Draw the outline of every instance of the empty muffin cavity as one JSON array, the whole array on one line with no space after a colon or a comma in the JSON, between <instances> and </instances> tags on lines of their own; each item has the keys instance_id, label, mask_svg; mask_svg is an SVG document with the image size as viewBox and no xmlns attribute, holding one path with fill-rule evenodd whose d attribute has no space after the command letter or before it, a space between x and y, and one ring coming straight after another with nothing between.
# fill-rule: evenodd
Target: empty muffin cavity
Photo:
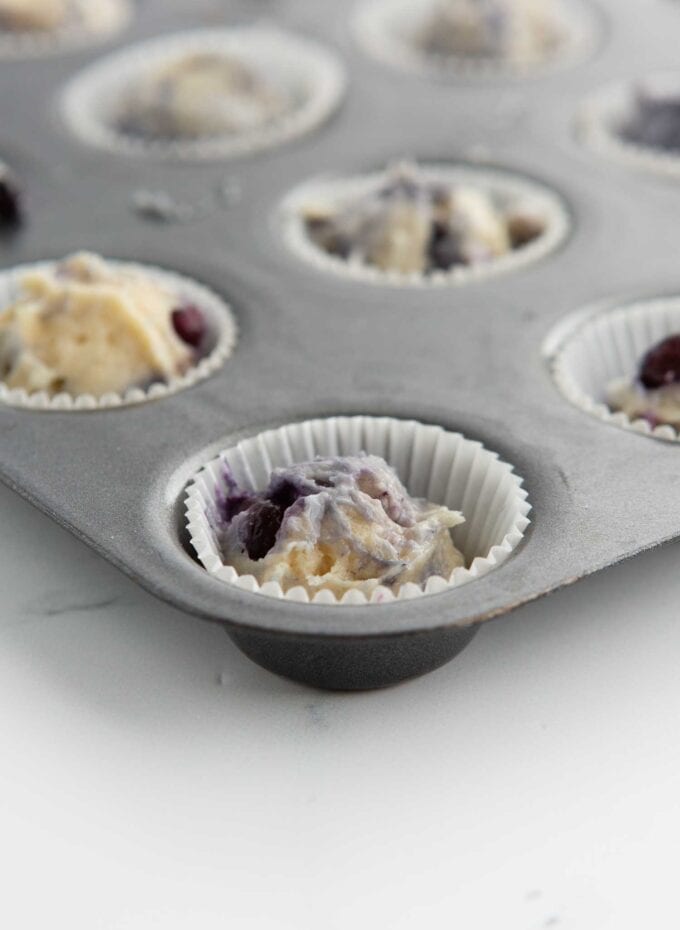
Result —
<instances>
[{"instance_id":1,"label":"empty muffin cavity","mask_svg":"<svg viewBox=\"0 0 680 930\"><path fill-rule=\"evenodd\" d=\"M420 165L400 163L370 174L314 179L294 189L282 202L277 219L286 245L301 258L320 269L377 284L408 285L446 285L463 284L522 267L540 259L559 246L569 232L568 214L560 197L538 183L504 171L467 165Z\"/></svg>"},{"instance_id":2,"label":"empty muffin cavity","mask_svg":"<svg viewBox=\"0 0 680 930\"><path fill-rule=\"evenodd\" d=\"M364 0L354 16L354 28L359 41L372 56L394 67L439 76L521 76L551 68L567 66L585 57L592 49L596 33L596 21L590 6L577 0L483 0Z\"/></svg>"},{"instance_id":3,"label":"empty muffin cavity","mask_svg":"<svg viewBox=\"0 0 680 930\"><path fill-rule=\"evenodd\" d=\"M479 443L438 427L411 421L362 416L326 418L290 424L239 442L208 463L188 486L186 502L187 526L192 545L204 569L221 581L247 591L289 600L327 604L379 604L441 592L481 577L505 561L520 542L529 522L527 496L512 468Z\"/></svg>"},{"instance_id":4,"label":"empty muffin cavity","mask_svg":"<svg viewBox=\"0 0 680 930\"><path fill-rule=\"evenodd\" d=\"M38 410L86 410L124 406L164 397L191 386L215 371L233 351L237 333L234 317L223 299L189 278L151 266L106 260L88 253L77 253L64 260L17 267L0 273L0 403Z\"/></svg>"},{"instance_id":5,"label":"empty muffin cavity","mask_svg":"<svg viewBox=\"0 0 680 930\"><path fill-rule=\"evenodd\" d=\"M30 58L56 54L99 42L120 31L127 25L132 15L132 3L128 0L36 0L0 0L0 59L13 59Z\"/></svg>"},{"instance_id":6,"label":"empty muffin cavity","mask_svg":"<svg viewBox=\"0 0 680 930\"><path fill-rule=\"evenodd\" d=\"M641 434L668 441L678 441L680 426L680 296L632 303L622 306L580 314L563 324L548 351L548 361L556 384L566 398L583 411L603 421Z\"/></svg>"},{"instance_id":7,"label":"empty muffin cavity","mask_svg":"<svg viewBox=\"0 0 680 930\"><path fill-rule=\"evenodd\" d=\"M345 87L344 69L333 53L307 39L265 26L248 26L225 29L198 30L154 39L115 53L86 69L69 84L63 96L63 114L76 135L89 144L131 155L207 159L241 155L280 144L313 130L328 117L339 103Z\"/></svg>"},{"instance_id":8,"label":"empty muffin cavity","mask_svg":"<svg viewBox=\"0 0 680 930\"><path fill-rule=\"evenodd\" d=\"M600 89L585 102L579 118L579 129L584 141L604 156L616 158L634 168L670 175L680 174L680 72L659 72L631 81L613 83Z\"/></svg>"}]
</instances>

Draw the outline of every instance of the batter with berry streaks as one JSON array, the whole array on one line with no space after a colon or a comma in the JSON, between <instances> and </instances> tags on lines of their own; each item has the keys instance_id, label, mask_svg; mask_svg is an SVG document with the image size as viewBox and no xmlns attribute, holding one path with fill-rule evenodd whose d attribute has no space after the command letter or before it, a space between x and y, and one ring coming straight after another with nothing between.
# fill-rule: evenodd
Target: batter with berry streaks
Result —
<instances>
[{"instance_id":1,"label":"batter with berry streaks","mask_svg":"<svg viewBox=\"0 0 680 930\"><path fill-rule=\"evenodd\" d=\"M322 458L273 470L265 491L251 492L239 487L228 469L224 475L225 492L218 497L212 517L225 564L231 565L240 575L253 575L259 583L278 582L284 591L301 585L312 598L320 589L330 590L339 598L353 588L369 596L381 584L395 592L408 581L423 586L432 575L449 579L454 569L465 564L463 557L453 543L450 530L465 521L460 513L422 499L411 498L395 472L381 457L361 453L353 456Z\"/></svg>"},{"instance_id":2,"label":"batter with berry streaks","mask_svg":"<svg viewBox=\"0 0 680 930\"><path fill-rule=\"evenodd\" d=\"M402 163L388 169L386 177L377 183L374 190L326 202L311 203L303 209L303 218L308 236L321 250L336 258L373 267L382 271L410 275L426 275L490 261L530 243L545 231L546 221L527 203L503 204L489 193L471 183L453 185L429 180L412 163Z\"/></svg>"},{"instance_id":3,"label":"batter with berry streaks","mask_svg":"<svg viewBox=\"0 0 680 930\"><path fill-rule=\"evenodd\" d=\"M564 38L564 29L559 20L559 8L555 0L434 0L416 37L416 44L425 52L432 55L492 59L510 62L539 62L546 59L558 49Z\"/></svg>"}]
</instances>

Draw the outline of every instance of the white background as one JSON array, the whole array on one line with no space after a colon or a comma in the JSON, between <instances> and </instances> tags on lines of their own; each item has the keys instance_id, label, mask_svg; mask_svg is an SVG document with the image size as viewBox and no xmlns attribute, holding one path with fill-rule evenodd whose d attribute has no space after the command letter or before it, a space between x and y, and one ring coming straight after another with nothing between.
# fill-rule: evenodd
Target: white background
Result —
<instances>
[{"instance_id":1,"label":"white background","mask_svg":"<svg viewBox=\"0 0 680 930\"><path fill-rule=\"evenodd\" d=\"M149 596L24 502L0 487L0 587L3 605L0 628L0 844L4 852L0 888L0 926L18 930L62 926L74 930L213 930L338 930L346 928L480 930L660 930L680 924L677 892L680 815L679 679L680 643L678 545L647 554L485 627L456 661L432 675L387 691L352 695L319 693L277 678L249 663L221 630L169 609Z\"/></svg>"}]
</instances>

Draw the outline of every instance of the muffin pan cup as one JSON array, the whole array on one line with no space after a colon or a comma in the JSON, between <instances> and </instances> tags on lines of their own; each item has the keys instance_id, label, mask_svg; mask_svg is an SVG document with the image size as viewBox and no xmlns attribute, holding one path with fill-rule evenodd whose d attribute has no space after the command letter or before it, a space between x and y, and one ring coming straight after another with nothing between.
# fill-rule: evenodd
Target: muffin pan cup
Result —
<instances>
[{"instance_id":1,"label":"muffin pan cup","mask_svg":"<svg viewBox=\"0 0 680 930\"><path fill-rule=\"evenodd\" d=\"M640 90L665 93L680 97L680 70L644 73L604 85L590 94L584 102L578 117L578 129L583 141L602 157L615 160L631 169L645 171L678 180L680 176L680 152L644 144L624 138L620 131L635 113L636 93Z\"/></svg>"},{"instance_id":2,"label":"muffin pan cup","mask_svg":"<svg viewBox=\"0 0 680 930\"><path fill-rule=\"evenodd\" d=\"M374 173L338 178L323 177L310 180L289 193L282 202L275 221L283 241L297 257L322 271L336 274L369 284L398 287L448 287L478 282L496 275L508 273L538 261L560 247L569 233L570 220L566 206L558 195L533 180L514 173L468 164L446 165L418 164L415 169L418 177L427 183L444 185L455 191L456 187L470 187L488 196L492 202L510 210L514 207L540 219L544 227L535 240L499 256L465 265L457 265L447 271L437 269L427 274L384 271L366 262L350 261L331 255L314 243L307 230L304 220L304 209L316 204L342 204L357 198L372 195L388 179L389 171L383 170Z\"/></svg>"},{"instance_id":3,"label":"muffin pan cup","mask_svg":"<svg viewBox=\"0 0 680 930\"><path fill-rule=\"evenodd\" d=\"M201 192L224 176L224 165L183 166L127 160L83 146L48 115L70 69L43 59L32 80L0 63L0 95L14 148L50 152L49 167L37 176L33 220L3 254L6 268L88 247L105 255L163 267L204 284L231 305L239 326L239 342L226 365L190 388L149 404L77 414L0 407L0 477L151 592L176 607L222 626L247 655L273 671L319 687L366 688L390 684L438 667L463 647L481 624L615 562L680 535L679 446L608 426L569 403L554 384L542 350L547 336L579 307L680 293L676 249L680 186L598 158L574 136L574 119L585 93L624 72L640 23L615 0L601 0L611 17L621 16L600 59L532 82L530 94L512 102L512 119L498 120L497 100L508 91L506 82L431 83L386 71L355 49L338 4L290 5L284 28L310 33L329 46L340 40L353 78L347 101L335 120L289 149L277 149L229 166L244 190L242 200L193 224L149 226L129 209L130 193L142 184L165 191ZM194 558L184 523L186 490L195 473L224 449L268 429L308 419L357 415L413 420L462 434L494 451L524 479L533 521L507 562L472 583L413 600L366 606L301 604L246 592L212 578ZM424 162L467 162L483 149L498 167L533 177L562 196L574 221L572 235L552 254L509 274L454 288L391 288L347 280L300 262L282 242L272 218L287 193L318 173L359 174L406 155ZM651 45L658 58L674 56L680 9L660 3ZM191 10L165 12L161 2L144 7L144 33L198 26ZM592 616L592 622L616 623L616 616Z\"/></svg>"},{"instance_id":4,"label":"muffin pan cup","mask_svg":"<svg viewBox=\"0 0 680 930\"><path fill-rule=\"evenodd\" d=\"M355 9L353 24L355 34L366 53L388 66L423 76L454 80L463 78L518 79L544 75L552 71L574 66L586 59L594 50L599 39L599 20L593 7L583 0L565 0L557 9L558 21L563 31L563 41L554 53L541 58L520 58L506 60L485 56L430 54L420 50L410 40L427 16L428 0L362 0Z\"/></svg>"},{"instance_id":5,"label":"muffin pan cup","mask_svg":"<svg viewBox=\"0 0 680 930\"><path fill-rule=\"evenodd\" d=\"M133 0L97 0L89 5L89 19L80 23L68 24L50 32L28 31L0 31L0 61L22 60L61 55L102 43L119 33L130 23L134 15ZM79 0L80 8L88 9L88 0Z\"/></svg>"},{"instance_id":6,"label":"muffin pan cup","mask_svg":"<svg viewBox=\"0 0 680 930\"><path fill-rule=\"evenodd\" d=\"M75 77L65 90L61 102L63 115L73 132L87 144L129 156L163 158L174 160L207 160L246 156L263 149L280 146L312 131L328 119L339 105L345 89L346 79L342 63L330 50L302 36L262 24L224 29L205 29L182 32L133 44L96 62ZM120 131L115 125L123 98L134 86L134 79L142 80L156 69L181 56L206 53L232 55L250 66L272 86L298 98L291 109L272 120L243 132L218 134L194 139L150 140Z\"/></svg>"},{"instance_id":7,"label":"muffin pan cup","mask_svg":"<svg viewBox=\"0 0 680 930\"><path fill-rule=\"evenodd\" d=\"M237 340L237 326L231 310L225 301L209 289L186 277L152 266L128 262L120 263L106 259L113 266L121 264L153 279L178 295L178 302L196 304L203 313L207 324L206 349L200 352L195 364L182 374L173 377L166 382L157 382L147 388L132 387L123 393L109 392L98 397L88 394L74 395L64 392L52 396L44 391L29 393L20 388L10 389L0 381L0 404L29 408L36 411L80 411L121 407L157 400L192 386L218 369L229 357ZM0 307L14 303L21 294L21 281L25 273L33 271L52 270L54 263L44 262L20 266L0 272Z\"/></svg>"},{"instance_id":8,"label":"muffin pan cup","mask_svg":"<svg viewBox=\"0 0 680 930\"><path fill-rule=\"evenodd\" d=\"M202 468L189 485L186 500L186 524L194 552L210 574L228 584L269 597L338 606L371 604L384 605L396 599L412 599L439 593L450 587L470 583L503 564L521 542L529 522L530 505L520 477L509 466L480 444L435 426L400 419L365 417L324 417L267 430L226 450ZM355 455L363 452L380 457L394 469L411 495L465 514L465 521L451 533L456 547L466 560L447 577L431 576L422 586L411 582L393 590L381 584L369 593L351 587L340 599L323 586L314 594L298 584L284 591L278 582L259 583L255 575L240 575L223 559L219 537L219 502L230 493L224 477L227 472L241 489L256 491L265 489L273 469L316 458Z\"/></svg>"},{"instance_id":9,"label":"muffin pan cup","mask_svg":"<svg viewBox=\"0 0 680 930\"><path fill-rule=\"evenodd\" d=\"M560 324L545 343L546 358L556 384L567 400L586 413L610 424L661 440L680 442L678 430L669 424L651 425L643 416L633 419L623 412L611 409L607 402L608 389L616 385L626 388L636 385L640 361L652 347L668 337L680 333L680 296L673 298L659 298L585 309ZM640 385L641 398L646 395Z\"/></svg>"}]
</instances>

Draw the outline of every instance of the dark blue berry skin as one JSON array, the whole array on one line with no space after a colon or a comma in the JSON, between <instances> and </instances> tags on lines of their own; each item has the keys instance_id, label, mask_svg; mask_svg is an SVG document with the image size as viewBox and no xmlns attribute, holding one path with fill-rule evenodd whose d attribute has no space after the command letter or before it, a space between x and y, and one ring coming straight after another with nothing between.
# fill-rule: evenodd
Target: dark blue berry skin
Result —
<instances>
[{"instance_id":1,"label":"dark blue berry skin","mask_svg":"<svg viewBox=\"0 0 680 930\"><path fill-rule=\"evenodd\" d=\"M285 510L291 507L302 498L319 493L323 490L334 486L332 482L321 477L310 478L294 481L287 477L274 476L266 493L265 498Z\"/></svg>"},{"instance_id":2,"label":"dark blue berry skin","mask_svg":"<svg viewBox=\"0 0 680 930\"><path fill-rule=\"evenodd\" d=\"M275 544L277 534L283 519L284 510L267 500L253 502L245 513L244 518L239 528L239 537L250 559L256 561L265 557Z\"/></svg>"},{"instance_id":3,"label":"dark blue berry skin","mask_svg":"<svg viewBox=\"0 0 680 930\"><path fill-rule=\"evenodd\" d=\"M643 386L649 389L657 389L666 385L680 382L680 334L675 334L668 337L651 348L644 357L640 366L639 379Z\"/></svg>"},{"instance_id":4,"label":"dark blue berry skin","mask_svg":"<svg viewBox=\"0 0 680 930\"><path fill-rule=\"evenodd\" d=\"M206 334L206 321L203 313L196 305L188 304L173 310L172 315L172 322L174 330L182 341L194 348L199 348Z\"/></svg>"},{"instance_id":5,"label":"dark blue berry skin","mask_svg":"<svg viewBox=\"0 0 680 930\"><path fill-rule=\"evenodd\" d=\"M23 219L23 213L22 196L16 184L7 172L0 172L0 227L4 230L11 230L20 225Z\"/></svg>"},{"instance_id":6,"label":"dark blue berry skin","mask_svg":"<svg viewBox=\"0 0 680 930\"><path fill-rule=\"evenodd\" d=\"M324 488L333 487L332 483L323 478L315 479L292 480L287 476L274 476L265 492L247 492L240 489L229 471L225 469L224 476L227 492L218 501L219 516L223 527L239 515L238 535L239 541L250 558L255 561L263 559L275 545L278 532L286 515L291 514L302 499L321 492Z\"/></svg>"},{"instance_id":7,"label":"dark blue berry skin","mask_svg":"<svg viewBox=\"0 0 680 930\"><path fill-rule=\"evenodd\" d=\"M447 270L455 265L464 264L464 259L460 251L460 240L450 228L443 224L435 223L432 228L432 233L428 249L429 258L432 268L438 270Z\"/></svg>"},{"instance_id":8,"label":"dark blue berry skin","mask_svg":"<svg viewBox=\"0 0 680 930\"><path fill-rule=\"evenodd\" d=\"M267 493L267 499L276 506L285 511L301 497L306 493L303 490L287 478L274 478L271 483Z\"/></svg>"}]
</instances>

